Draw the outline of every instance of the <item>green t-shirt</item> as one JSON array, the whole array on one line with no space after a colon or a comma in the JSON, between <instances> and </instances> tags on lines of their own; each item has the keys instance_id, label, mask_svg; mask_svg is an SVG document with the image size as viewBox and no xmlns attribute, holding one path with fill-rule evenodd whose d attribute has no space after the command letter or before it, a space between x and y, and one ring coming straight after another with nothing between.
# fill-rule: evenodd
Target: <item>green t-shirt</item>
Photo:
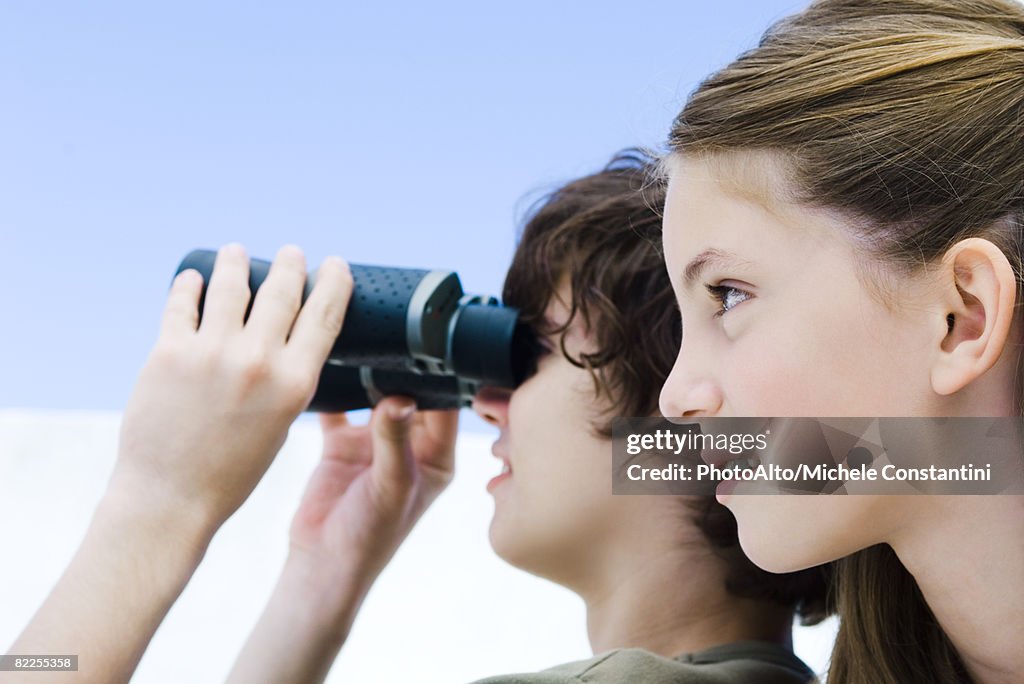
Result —
<instances>
[{"instance_id":1,"label":"green t-shirt","mask_svg":"<svg viewBox=\"0 0 1024 684\"><path fill-rule=\"evenodd\" d=\"M817 681L813 672L789 650L768 642L745 641L716 646L696 653L688 653L670 659L641 649L620 649L601 654L588 659L560 665L540 672L504 675L486 678L473 684L618 684L623 683L670 684L804 684Z\"/></svg>"}]
</instances>

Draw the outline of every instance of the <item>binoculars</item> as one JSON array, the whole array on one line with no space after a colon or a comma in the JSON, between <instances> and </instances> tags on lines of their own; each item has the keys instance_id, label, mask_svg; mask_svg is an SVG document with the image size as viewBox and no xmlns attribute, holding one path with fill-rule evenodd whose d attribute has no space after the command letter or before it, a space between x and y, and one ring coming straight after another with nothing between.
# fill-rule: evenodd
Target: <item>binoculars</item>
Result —
<instances>
[{"instance_id":1,"label":"binoculars","mask_svg":"<svg viewBox=\"0 0 1024 684\"><path fill-rule=\"evenodd\" d=\"M319 378L319 385L307 411L334 412L373 407L382 396L401 395L415 399L418 409L449 409L469 406L480 387L486 385L514 389L534 371L539 346L531 328L521 322L517 309L501 306L495 297L465 294L456 272L350 264L354 288L341 332L333 346ZM180 262L176 274L188 269L198 270L208 284L217 254L211 250L193 250ZM250 259L249 291L254 295L269 273L270 261ZM302 301L308 297L315 281L315 274L307 279ZM206 292L205 283L198 310L201 316Z\"/></svg>"}]
</instances>

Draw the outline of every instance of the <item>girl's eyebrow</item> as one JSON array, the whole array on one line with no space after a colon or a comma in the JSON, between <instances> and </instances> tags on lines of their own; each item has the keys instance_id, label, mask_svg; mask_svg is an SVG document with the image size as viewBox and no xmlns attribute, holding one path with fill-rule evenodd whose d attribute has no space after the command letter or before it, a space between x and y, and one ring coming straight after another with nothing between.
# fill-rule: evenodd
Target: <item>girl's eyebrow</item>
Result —
<instances>
[{"instance_id":1,"label":"girl's eyebrow","mask_svg":"<svg viewBox=\"0 0 1024 684\"><path fill-rule=\"evenodd\" d=\"M701 252L690 261L684 270L684 281L687 287L691 288L700 279L703 272L712 267L718 267L723 268L750 265L749 261L729 252L714 248L710 248Z\"/></svg>"}]
</instances>

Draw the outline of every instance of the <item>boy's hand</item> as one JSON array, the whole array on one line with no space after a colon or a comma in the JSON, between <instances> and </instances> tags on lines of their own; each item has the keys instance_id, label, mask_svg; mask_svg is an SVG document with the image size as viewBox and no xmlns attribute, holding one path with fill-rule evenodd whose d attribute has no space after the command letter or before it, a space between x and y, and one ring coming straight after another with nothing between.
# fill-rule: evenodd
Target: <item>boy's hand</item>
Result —
<instances>
[{"instance_id":1,"label":"boy's hand","mask_svg":"<svg viewBox=\"0 0 1024 684\"><path fill-rule=\"evenodd\" d=\"M324 443L323 458L311 478L292 524L290 564L303 561L320 565L322 574L335 573L338 585L354 582L365 590L372 583L422 514L450 482L454 473L454 455L457 432L458 410L415 412L415 404L408 398L390 397L381 401L374 410L369 425L350 426L344 414L321 414Z\"/></svg>"},{"instance_id":2,"label":"boy's hand","mask_svg":"<svg viewBox=\"0 0 1024 684\"><path fill-rule=\"evenodd\" d=\"M207 290L201 325L197 314L203 279L196 271L185 271L174 280L165 309L159 338L142 372L124 414L118 457L110 487L111 495L134 506L165 506L197 521L212 533L242 504L269 466L287 436L289 426L311 400L323 364L340 330L354 284L347 264L334 256L324 261L309 299L299 310L306 276L305 260L298 247L282 247L255 298L248 321L242 322L251 297L248 287L248 257L240 245L230 245L220 250Z\"/></svg>"},{"instance_id":3,"label":"boy's hand","mask_svg":"<svg viewBox=\"0 0 1024 684\"><path fill-rule=\"evenodd\" d=\"M369 426L351 426L343 414L323 414L324 451L292 523L290 553L273 594L229 676L228 682L324 682L370 587L423 512L452 479L458 411L417 411L409 398L388 397L376 405Z\"/></svg>"}]
</instances>

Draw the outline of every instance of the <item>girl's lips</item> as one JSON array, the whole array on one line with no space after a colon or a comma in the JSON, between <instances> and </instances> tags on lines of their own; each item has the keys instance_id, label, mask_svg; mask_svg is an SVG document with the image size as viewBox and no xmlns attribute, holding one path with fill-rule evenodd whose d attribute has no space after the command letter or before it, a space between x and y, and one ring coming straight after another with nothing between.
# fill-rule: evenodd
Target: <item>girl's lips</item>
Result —
<instances>
[{"instance_id":1,"label":"girl's lips","mask_svg":"<svg viewBox=\"0 0 1024 684\"><path fill-rule=\"evenodd\" d=\"M718 449L708 448L701 451L701 458L706 464L718 467L722 467L731 460L735 459L736 455L732 453L727 449Z\"/></svg>"}]
</instances>

